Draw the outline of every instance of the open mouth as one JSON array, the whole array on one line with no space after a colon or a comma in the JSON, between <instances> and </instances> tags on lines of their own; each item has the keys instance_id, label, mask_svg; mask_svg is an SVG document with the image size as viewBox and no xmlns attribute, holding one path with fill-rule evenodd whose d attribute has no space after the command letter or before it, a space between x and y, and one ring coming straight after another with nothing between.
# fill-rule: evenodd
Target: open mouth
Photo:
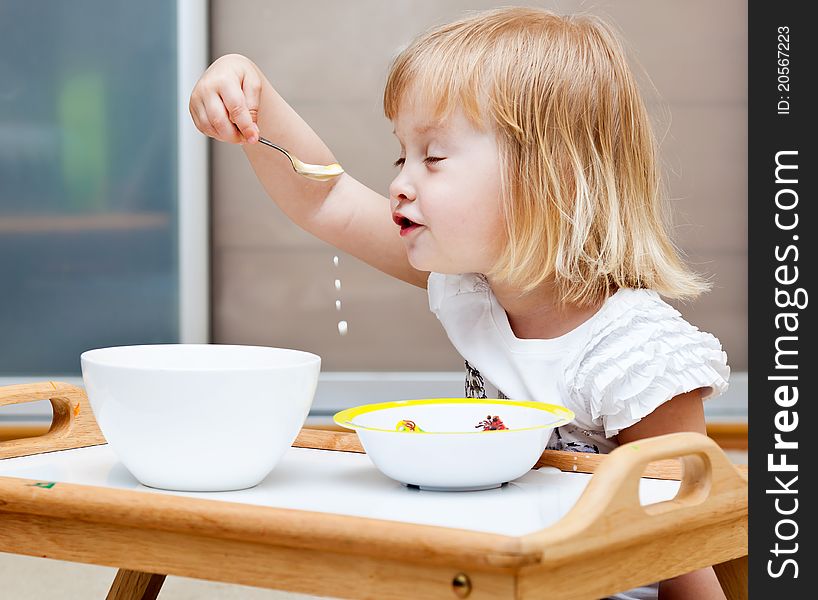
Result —
<instances>
[{"instance_id":1,"label":"open mouth","mask_svg":"<svg viewBox=\"0 0 818 600\"><path fill-rule=\"evenodd\" d=\"M424 226L420 223L416 223L410 219L401 215L397 214L392 216L396 224L400 226L400 232L401 236L407 235L416 229Z\"/></svg>"},{"instance_id":2,"label":"open mouth","mask_svg":"<svg viewBox=\"0 0 818 600\"><path fill-rule=\"evenodd\" d=\"M404 229L418 224L405 217L400 217L399 220L398 224L400 225L401 229Z\"/></svg>"},{"instance_id":3,"label":"open mouth","mask_svg":"<svg viewBox=\"0 0 818 600\"><path fill-rule=\"evenodd\" d=\"M400 235L403 236L418 228L424 225L415 222L401 215L394 215L394 222L401 227Z\"/></svg>"}]
</instances>

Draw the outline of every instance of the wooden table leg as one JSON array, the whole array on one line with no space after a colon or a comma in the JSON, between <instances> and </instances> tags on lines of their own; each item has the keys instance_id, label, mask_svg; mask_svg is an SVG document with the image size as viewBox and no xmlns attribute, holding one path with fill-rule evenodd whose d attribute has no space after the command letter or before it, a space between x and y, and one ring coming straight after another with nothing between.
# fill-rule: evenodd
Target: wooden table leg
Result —
<instances>
[{"instance_id":1,"label":"wooden table leg","mask_svg":"<svg viewBox=\"0 0 818 600\"><path fill-rule=\"evenodd\" d=\"M727 599L728 600L747 600L748 596L748 556L744 556L724 563L713 565L714 570Z\"/></svg>"},{"instance_id":2,"label":"wooden table leg","mask_svg":"<svg viewBox=\"0 0 818 600\"><path fill-rule=\"evenodd\" d=\"M166 577L166 575L155 574L129 570L120 569L117 573L107 596L105 600L155 600L159 593Z\"/></svg>"}]
</instances>

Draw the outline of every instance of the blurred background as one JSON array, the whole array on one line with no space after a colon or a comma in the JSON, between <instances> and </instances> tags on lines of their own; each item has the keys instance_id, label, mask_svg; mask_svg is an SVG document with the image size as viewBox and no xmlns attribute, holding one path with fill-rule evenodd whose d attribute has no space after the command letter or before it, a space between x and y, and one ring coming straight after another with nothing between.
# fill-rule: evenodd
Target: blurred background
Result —
<instances>
[{"instance_id":1,"label":"blurred background","mask_svg":"<svg viewBox=\"0 0 818 600\"><path fill-rule=\"evenodd\" d=\"M382 112L382 92L390 61L417 33L470 12L505 4L484 0L368 0L285 2L258 0L166 1L81 0L28 2L0 1L0 385L56 378L81 385L78 356L86 349L114 345L180 342L254 344L303 349L322 356L322 374L311 420L319 425L344 406L403 398L463 394L464 365L429 309L425 291L391 278L317 240L290 223L266 195L239 147L209 142L194 129L187 107L190 90L209 63L225 53L242 53L256 62L288 103L314 128L351 175L386 197L399 147ZM678 308L690 322L720 338L733 371L729 393L706 404L710 432L725 448L746 449L747 357L747 10L745 1L562 0L517 3L548 8L558 13L587 12L606 18L622 33L661 144L661 157L675 220L674 236L693 267L713 280L713 292ZM50 403L43 401L0 409L0 440L42 433L51 421ZM253 597L271 592L223 585L217 597ZM95 583L76 577L59 584L68 598L73 584L82 598ZM0 578L5 583L26 564L0 561ZM168 580L162 597L198 597ZM85 566L88 575L104 573L99 586L111 584L106 568ZM348 335L339 335L337 321L347 320ZM214 595L218 585L201 582Z\"/></svg>"}]
</instances>

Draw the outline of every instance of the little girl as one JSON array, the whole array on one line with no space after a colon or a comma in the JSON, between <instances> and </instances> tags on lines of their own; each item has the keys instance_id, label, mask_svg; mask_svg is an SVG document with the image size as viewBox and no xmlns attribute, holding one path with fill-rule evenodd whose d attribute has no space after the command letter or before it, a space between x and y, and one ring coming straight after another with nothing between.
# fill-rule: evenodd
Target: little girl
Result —
<instances>
[{"instance_id":1,"label":"little girl","mask_svg":"<svg viewBox=\"0 0 818 600\"><path fill-rule=\"evenodd\" d=\"M212 64L191 93L190 112L199 130L216 139L241 144L265 190L295 223L325 241L387 273L428 290L429 304L468 367L467 395L527 399L564 404L577 414L574 423L556 430L550 448L606 453L624 442L677 431L705 431L702 401L726 391L729 371L719 340L689 324L661 298L692 299L709 286L687 268L669 239L661 195L655 143L648 116L619 41L609 26L590 15L561 17L537 8L505 8L476 14L424 33L394 60L385 87L384 108L402 148L387 200L346 174L326 183L297 176L283 156L257 144L260 131L307 163L336 163L331 151L278 94L257 67L243 56L227 55ZM724 598L711 567L617 596L639 598L659 598Z\"/></svg>"}]
</instances>

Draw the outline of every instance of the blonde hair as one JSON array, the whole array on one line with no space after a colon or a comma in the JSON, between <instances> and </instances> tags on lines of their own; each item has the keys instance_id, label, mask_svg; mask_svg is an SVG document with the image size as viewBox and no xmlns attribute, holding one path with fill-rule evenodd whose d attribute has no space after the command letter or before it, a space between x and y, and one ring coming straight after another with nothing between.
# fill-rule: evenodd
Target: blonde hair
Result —
<instances>
[{"instance_id":1,"label":"blonde hair","mask_svg":"<svg viewBox=\"0 0 818 600\"><path fill-rule=\"evenodd\" d=\"M526 7L510 7L480 12L423 33L394 59L384 91L384 111L389 121L397 118L401 100L411 92L433 104L436 119L443 119L458 105L472 124L480 130L493 129L498 141L506 238L503 251L488 275L519 288L524 295L549 279L556 285L560 301L582 304L597 302L619 287L650 288L670 298L693 298L711 286L685 266L668 234L670 218L661 189L657 145L645 107L615 31L598 17L587 15L560 16L545 10Z\"/></svg>"}]
</instances>

